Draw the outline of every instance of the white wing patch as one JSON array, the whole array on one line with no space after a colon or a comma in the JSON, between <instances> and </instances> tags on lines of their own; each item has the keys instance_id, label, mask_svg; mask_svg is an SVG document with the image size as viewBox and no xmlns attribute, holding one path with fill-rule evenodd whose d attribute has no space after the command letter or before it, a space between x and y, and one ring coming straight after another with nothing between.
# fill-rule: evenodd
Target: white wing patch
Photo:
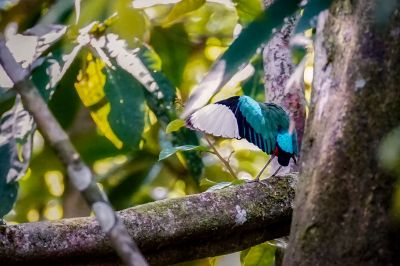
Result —
<instances>
[{"instance_id":1,"label":"white wing patch","mask_svg":"<svg viewBox=\"0 0 400 266\"><path fill-rule=\"evenodd\" d=\"M234 113L226 106L222 104L210 104L200 109L191 115L186 121L187 127L213 135L228 138L235 138L240 139L238 125Z\"/></svg>"}]
</instances>

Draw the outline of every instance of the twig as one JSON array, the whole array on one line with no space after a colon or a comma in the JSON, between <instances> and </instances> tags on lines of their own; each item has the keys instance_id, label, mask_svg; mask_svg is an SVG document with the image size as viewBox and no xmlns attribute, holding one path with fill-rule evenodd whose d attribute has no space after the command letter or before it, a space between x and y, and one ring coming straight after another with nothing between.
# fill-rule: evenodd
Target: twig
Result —
<instances>
[{"instance_id":1,"label":"twig","mask_svg":"<svg viewBox=\"0 0 400 266\"><path fill-rule=\"evenodd\" d=\"M94 179L94 175L89 168L81 159L79 154L71 142L68 136L48 108L47 105L32 82L26 79L29 73L25 70L17 63L5 44L4 38L0 37L0 62L7 74L15 84L14 87L21 96L25 108L32 114L39 129L44 137L55 151L61 161L67 169L68 175L74 185L82 194L86 201L93 210L99 223L104 231L110 239L113 246L125 264L130 265L144 266L148 265L135 243L130 237L127 230L124 225L113 210L105 194L101 192Z\"/></svg>"},{"instance_id":2,"label":"twig","mask_svg":"<svg viewBox=\"0 0 400 266\"><path fill-rule=\"evenodd\" d=\"M228 161L223 158L219 153L206 134L204 136L206 140L210 146L213 150L214 151L213 154L215 154L221 161L226 167L232 176L233 177L237 180L238 179L236 175L230 165Z\"/></svg>"}]
</instances>

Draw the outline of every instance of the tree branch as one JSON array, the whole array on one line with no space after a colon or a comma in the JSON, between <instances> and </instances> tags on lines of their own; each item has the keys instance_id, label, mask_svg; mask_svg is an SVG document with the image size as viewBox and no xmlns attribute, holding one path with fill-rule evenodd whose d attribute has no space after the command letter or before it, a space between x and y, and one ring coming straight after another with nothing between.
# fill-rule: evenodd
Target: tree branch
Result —
<instances>
[{"instance_id":1,"label":"tree branch","mask_svg":"<svg viewBox=\"0 0 400 266\"><path fill-rule=\"evenodd\" d=\"M168 265L174 263L239 251L268 240L288 235L297 176L293 175L288 175L283 177L275 177L265 180L261 183L255 182L223 189L175 199L170 199L142 205L121 211L119 215L126 226L131 236L135 239L151 265ZM0 226L0 260L11 264L40 263L63 265L75 263L97 265L116 264L117 258L112 249L108 240L93 218L87 217L48 222L41 222L7 226Z\"/></svg>"},{"instance_id":2,"label":"tree branch","mask_svg":"<svg viewBox=\"0 0 400 266\"><path fill-rule=\"evenodd\" d=\"M15 60L10 51L9 51L3 38L0 38L0 62L4 69L15 85L14 87L21 96L25 108L31 113L41 132L44 137L55 151L57 155L66 168L73 185L80 191L88 204L93 210L100 224L109 237L115 249L126 265L146 266L147 264L133 240L129 238L127 231L123 224L114 212L105 194L101 192L95 181L93 174L87 165L81 159L78 153L67 135L48 108L47 105L32 82L26 79L28 74L27 70L22 68Z\"/></svg>"}]
</instances>

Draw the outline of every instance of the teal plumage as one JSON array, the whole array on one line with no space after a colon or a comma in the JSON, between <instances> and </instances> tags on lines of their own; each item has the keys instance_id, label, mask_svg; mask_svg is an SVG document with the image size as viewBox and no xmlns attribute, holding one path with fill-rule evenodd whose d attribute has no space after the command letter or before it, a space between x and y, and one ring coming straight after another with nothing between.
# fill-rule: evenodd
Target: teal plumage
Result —
<instances>
[{"instance_id":1,"label":"teal plumage","mask_svg":"<svg viewBox=\"0 0 400 266\"><path fill-rule=\"evenodd\" d=\"M278 156L279 163L284 166L288 165L290 158L293 158L298 153L296 132L294 128L290 131L290 118L283 108L278 105L271 103L260 103L247 96L235 96L206 106L187 118L186 123L188 127L194 129L218 136L241 139L244 138L255 145L268 154L272 154Z\"/></svg>"}]
</instances>

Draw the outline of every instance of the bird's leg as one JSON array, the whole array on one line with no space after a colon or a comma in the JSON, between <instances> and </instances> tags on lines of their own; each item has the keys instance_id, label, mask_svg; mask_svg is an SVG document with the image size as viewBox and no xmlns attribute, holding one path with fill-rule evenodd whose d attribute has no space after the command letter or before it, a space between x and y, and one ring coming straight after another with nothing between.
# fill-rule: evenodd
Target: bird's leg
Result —
<instances>
[{"instance_id":1,"label":"bird's leg","mask_svg":"<svg viewBox=\"0 0 400 266\"><path fill-rule=\"evenodd\" d=\"M273 175L269 176L272 177L276 176L278 172L279 172L282 167L283 166L279 166L278 168Z\"/></svg>"},{"instance_id":2,"label":"bird's leg","mask_svg":"<svg viewBox=\"0 0 400 266\"><path fill-rule=\"evenodd\" d=\"M229 163L229 159L228 157L228 161L223 158L219 153L218 151L213 144L206 134L204 134L204 137L210 146L213 150L213 152L212 153L216 155L221 161L225 166L235 180L239 180L238 179L235 173L231 167ZM232 156L232 153L231 154Z\"/></svg>"},{"instance_id":3,"label":"bird's leg","mask_svg":"<svg viewBox=\"0 0 400 266\"><path fill-rule=\"evenodd\" d=\"M271 162L275 157L275 155L271 155L269 160L268 161L256 177L254 181L258 182L260 179L260 177L265 170L266 168Z\"/></svg>"}]
</instances>

